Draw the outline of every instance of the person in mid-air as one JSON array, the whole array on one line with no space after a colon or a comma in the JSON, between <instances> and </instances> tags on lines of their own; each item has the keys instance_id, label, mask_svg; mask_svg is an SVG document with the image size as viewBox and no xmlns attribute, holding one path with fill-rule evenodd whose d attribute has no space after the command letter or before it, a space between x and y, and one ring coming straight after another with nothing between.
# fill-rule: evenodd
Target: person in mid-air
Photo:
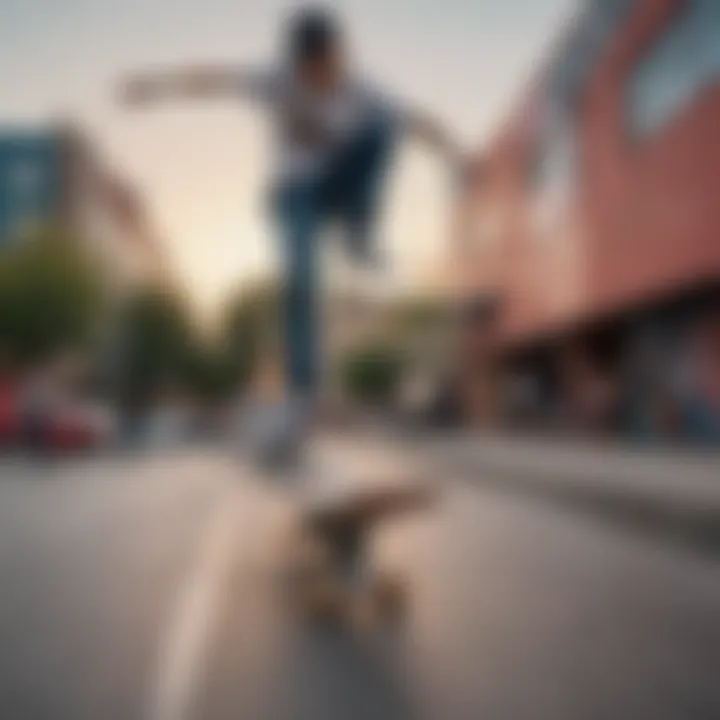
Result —
<instances>
[{"instance_id":1,"label":"person in mid-air","mask_svg":"<svg viewBox=\"0 0 720 720\"><path fill-rule=\"evenodd\" d=\"M317 287L316 268L321 234L330 222L342 228L349 253L359 262L378 264L378 251L373 237L385 175L397 139L404 135L414 136L438 151L454 170L461 157L457 146L437 122L366 83L351 69L344 32L336 16L328 9L308 8L296 12L289 18L284 55L275 67L192 67L175 71L148 73L130 77L123 85L123 100L131 106L173 97L245 96L268 108L275 126L278 147L272 183L271 206L281 237L284 262L284 345L287 394L285 433L299 438L318 386L319 360L319 315L316 300Z\"/></svg>"}]
</instances>

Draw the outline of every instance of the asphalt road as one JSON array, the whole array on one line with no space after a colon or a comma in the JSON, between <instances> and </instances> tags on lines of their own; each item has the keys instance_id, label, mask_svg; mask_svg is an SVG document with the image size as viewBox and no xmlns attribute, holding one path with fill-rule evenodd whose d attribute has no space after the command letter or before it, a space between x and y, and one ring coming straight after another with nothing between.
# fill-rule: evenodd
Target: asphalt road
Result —
<instances>
[{"instance_id":1,"label":"asphalt road","mask_svg":"<svg viewBox=\"0 0 720 720\"><path fill-rule=\"evenodd\" d=\"M494 493L462 483L449 483L436 510L384 529L375 540L376 558L406 576L411 592L407 612L399 625L360 635L314 626L301 616L282 584L293 506L284 492L258 484L230 455L186 450L172 454L40 466L8 461L0 465L0 718L11 720L228 720L352 720L356 718L452 720L710 719L720 717L720 569L708 560L552 505ZM362 467L363 449L356 448L347 463Z\"/></svg>"}]
</instances>

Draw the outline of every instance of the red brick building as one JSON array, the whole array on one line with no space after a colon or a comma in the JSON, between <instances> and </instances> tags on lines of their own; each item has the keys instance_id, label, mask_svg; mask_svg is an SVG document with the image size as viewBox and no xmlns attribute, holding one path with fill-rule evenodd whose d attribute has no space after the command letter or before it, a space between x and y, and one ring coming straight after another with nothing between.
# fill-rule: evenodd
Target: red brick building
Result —
<instances>
[{"instance_id":1,"label":"red brick building","mask_svg":"<svg viewBox=\"0 0 720 720\"><path fill-rule=\"evenodd\" d=\"M504 362L532 368L546 396L552 395L555 405L568 403L580 390L567 391L568 376L581 377L586 386L601 376L616 388L639 344L651 345L656 361L679 363L679 347L687 355L692 325L712 312L716 285L720 287L720 3L716 0L592 0L584 3L567 27L558 46L483 154L482 171L472 178L460 206L453 244L458 291L465 302L490 295L499 302L493 328L495 352Z\"/></svg>"}]
</instances>

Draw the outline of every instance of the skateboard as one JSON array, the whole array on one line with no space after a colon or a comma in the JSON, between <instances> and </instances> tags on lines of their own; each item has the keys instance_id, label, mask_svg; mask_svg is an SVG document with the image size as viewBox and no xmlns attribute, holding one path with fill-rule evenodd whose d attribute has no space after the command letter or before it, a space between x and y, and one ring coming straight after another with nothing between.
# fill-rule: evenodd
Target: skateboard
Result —
<instances>
[{"instance_id":1,"label":"skateboard","mask_svg":"<svg viewBox=\"0 0 720 720\"><path fill-rule=\"evenodd\" d=\"M433 494L427 486L413 485L367 489L348 493L325 504L306 508L301 514L295 554L294 592L304 613L309 617L321 621L348 622L356 626L367 627L379 621L399 618L407 603L408 587L406 579L399 574L378 567L369 550L371 538L380 525L397 519L400 515L426 508L433 502Z\"/></svg>"}]
</instances>

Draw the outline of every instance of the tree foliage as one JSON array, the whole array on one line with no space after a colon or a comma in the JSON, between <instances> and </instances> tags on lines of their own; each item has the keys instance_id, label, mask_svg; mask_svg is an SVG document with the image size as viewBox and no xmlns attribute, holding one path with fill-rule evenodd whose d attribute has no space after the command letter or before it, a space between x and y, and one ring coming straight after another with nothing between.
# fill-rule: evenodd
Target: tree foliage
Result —
<instances>
[{"instance_id":1,"label":"tree foliage","mask_svg":"<svg viewBox=\"0 0 720 720\"><path fill-rule=\"evenodd\" d=\"M356 348L348 353L342 362L341 373L343 385L349 397L369 405L387 405L394 399L402 374L404 364L402 354L392 344L372 344Z\"/></svg>"},{"instance_id":2,"label":"tree foliage","mask_svg":"<svg viewBox=\"0 0 720 720\"><path fill-rule=\"evenodd\" d=\"M193 400L208 403L221 403L230 398L247 382L269 336L277 332L277 293L272 285L262 283L230 298L224 308L219 329L213 338L197 330L184 297L178 293L164 287L145 288L134 296L127 305L122 323L124 338L121 362L123 393L126 402L135 406L150 403L166 390L180 393Z\"/></svg>"},{"instance_id":3,"label":"tree foliage","mask_svg":"<svg viewBox=\"0 0 720 720\"><path fill-rule=\"evenodd\" d=\"M233 359L222 346L196 343L187 354L184 360L181 376L183 386L187 393L196 400L210 404L221 404L231 399L243 381L241 368L238 368Z\"/></svg>"},{"instance_id":4,"label":"tree foliage","mask_svg":"<svg viewBox=\"0 0 720 720\"><path fill-rule=\"evenodd\" d=\"M142 404L154 400L160 392L169 386L181 386L193 347L193 331L189 312L183 297L165 287L149 287L140 290L127 301L120 325L121 338L119 367L123 399L130 404Z\"/></svg>"},{"instance_id":5,"label":"tree foliage","mask_svg":"<svg viewBox=\"0 0 720 720\"><path fill-rule=\"evenodd\" d=\"M235 368L238 381L244 383L248 381L254 369L263 356L278 351L281 324L280 291L276 284L268 281L263 281L245 288L229 298L222 315L219 341L227 358L227 363Z\"/></svg>"},{"instance_id":6,"label":"tree foliage","mask_svg":"<svg viewBox=\"0 0 720 720\"><path fill-rule=\"evenodd\" d=\"M54 230L46 229L4 248L0 253L0 344L4 352L18 362L29 363L40 361L68 347L81 347L90 341L101 317L103 297L97 271L77 241Z\"/></svg>"}]
</instances>

